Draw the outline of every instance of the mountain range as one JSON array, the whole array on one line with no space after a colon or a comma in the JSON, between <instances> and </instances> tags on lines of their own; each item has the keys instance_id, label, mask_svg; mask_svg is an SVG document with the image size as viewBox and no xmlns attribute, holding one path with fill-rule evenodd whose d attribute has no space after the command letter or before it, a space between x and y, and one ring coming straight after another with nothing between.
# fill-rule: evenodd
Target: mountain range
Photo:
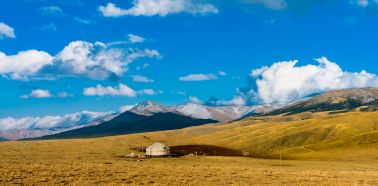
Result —
<instances>
[{"instance_id":1,"label":"mountain range","mask_svg":"<svg viewBox=\"0 0 378 186\"><path fill-rule=\"evenodd\" d=\"M211 123L227 122L255 116L280 115L291 115L306 112L333 112L337 113L341 112L360 111L378 111L378 88L362 88L360 89L351 89L330 91L322 94L314 94L314 97L308 97L303 100L293 103L285 105L281 104L269 104L250 106L208 106L192 103L173 106L164 106L150 101L142 102L131 109L121 113L111 113L106 116L83 125L83 124L64 129L38 129L28 130L24 129L7 131L0 131L0 138L4 139L13 140L28 138L47 139L76 138L95 137L102 136L148 132L179 129L187 127L196 126Z\"/></svg>"},{"instance_id":2,"label":"mountain range","mask_svg":"<svg viewBox=\"0 0 378 186\"><path fill-rule=\"evenodd\" d=\"M164 106L150 101L146 101L137 105L131 109L117 116L110 120L97 125L87 126L54 134L41 137L37 139L49 139L72 138L94 137L103 136L125 134L157 131L178 129L192 126L196 126L211 123L225 122L237 119L251 112L261 112L258 109L262 106L230 106L212 107L191 103L173 106Z\"/></svg>"}]
</instances>

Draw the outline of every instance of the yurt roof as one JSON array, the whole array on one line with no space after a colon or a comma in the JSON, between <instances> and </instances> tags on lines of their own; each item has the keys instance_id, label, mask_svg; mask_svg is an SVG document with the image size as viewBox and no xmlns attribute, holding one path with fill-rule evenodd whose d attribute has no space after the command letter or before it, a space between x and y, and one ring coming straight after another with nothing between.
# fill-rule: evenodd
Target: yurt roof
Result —
<instances>
[{"instance_id":1,"label":"yurt roof","mask_svg":"<svg viewBox=\"0 0 378 186\"><path fill-rule=\"evenodd\" d=\"M169 148L167 146L161 143L155 143L147 148L152 149L156 149L165 148Z\"/></svg>"}]
</instances>

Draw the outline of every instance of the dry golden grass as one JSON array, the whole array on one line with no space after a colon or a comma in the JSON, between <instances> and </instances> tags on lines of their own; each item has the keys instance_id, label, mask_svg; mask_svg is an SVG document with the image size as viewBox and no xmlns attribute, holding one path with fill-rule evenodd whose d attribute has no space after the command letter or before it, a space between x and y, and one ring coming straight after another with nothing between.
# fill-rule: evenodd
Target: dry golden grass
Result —
<instances>
[{"instance_id":1,"label":"dry golden grass","mask_svg":"<svg viewBox=\"0 0 378 186\"><path fill-rule=\"evenodd\" d=\"M250 119L228 124L207 125L179 130L88 139L68 140L0 142L0 185L11 185L15 184L32 185L150 185L378 185L378 146L377 127L373 120L378 117L378 113L350 113L331 115L321 113L310 116L296 115L289 118L276 116ZM247 157L192 157L145 159L141 161L122 157L131 152L133 147L146 146L156 141L160 141L170 145L193 144L211 144L240 150L270 157L277 157L277 153L281 153L283 157L291 160L258 159Z\"/></svg>"},{"instance_id":2,"label":"dry golden grass","mask_svg":"<svg viewBox=\"0 0 378 186\"><path fill-rule=\"evenodd\" d=\"M49 157L36 161L19 160L15 162L11 162L1 163L0 178L0 184L5 185L9 184L40 185L65 184L76 185L96 185L100 184L113 185L125 185L129 184L140 185L147 185L151 184L158 185L286 185L377 185L378 169L375 165L346 162L336 162L300 161L286 160L280 165L279 160L265 160L248 158L232 157L189 157L165 159L145 159L139 162L133 159L125 159L113 157L104 157L93 155L93 161L87 161L88 155L80 158L79 157L66 159L64 156L59 159Z\"/></svg>"}]
</instances>

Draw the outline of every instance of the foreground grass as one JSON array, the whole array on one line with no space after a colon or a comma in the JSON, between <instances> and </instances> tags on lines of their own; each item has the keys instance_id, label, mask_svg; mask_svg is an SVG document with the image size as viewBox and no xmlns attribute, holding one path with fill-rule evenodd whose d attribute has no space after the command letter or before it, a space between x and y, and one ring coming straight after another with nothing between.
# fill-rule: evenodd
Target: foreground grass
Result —
<instances>
[{"instance_id":1,"label":"foreground grass","mask_svg":"<svg viewBox=\"0 0 378 186\"><path fill-rule=\"evenodd\" d=\"M110 185L185 185L320 185L378 185L378 168L372 164L363 164L354 162L320 161L308 161L286 160L282 162L278 160L267 160L237 157L188 157L164 159L143 159L141 162L134 159L128 159L113 157L102 158L92 154L93 157L86 156L73 158L74 157L67 158L63 156L57 157L48 157L34 161L20 159L15 161L2 162L0 172L0 184L5 185L12 184L35 185ZM88 158L94 159L88 162Z\"/></svg>"},{"instance_id":2,"label":"foreground grass","mask_svg":"<svg viewBox=\"0 0 378 186\"><path fill-rule=\"evenodd\" d=\"M15 184L32 185L148 185L297 185L378 185L378 136L376 118L378 118L378 113L360 113L356 112L332 115L325 114L272 117L253 118L228 124L207 125L179 130L88 139L4 142L0 142L0 185L11 185ZM279 152L285 160L259 159L248 157L193 157L146 159L140 160L124 158L124 155L130 153L134 147L144 147L158 141L171 145L196 144L207 144L220 146L248 152L252 155L262 155L266 157L275 158Z\"/></svg>"}]
</instances>

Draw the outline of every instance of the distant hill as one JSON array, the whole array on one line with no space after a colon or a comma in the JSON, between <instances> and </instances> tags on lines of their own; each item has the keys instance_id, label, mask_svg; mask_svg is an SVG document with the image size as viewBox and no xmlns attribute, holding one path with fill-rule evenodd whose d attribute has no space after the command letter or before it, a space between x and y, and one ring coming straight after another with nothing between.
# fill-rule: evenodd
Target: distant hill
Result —
<instances>
[{"instance_id":1,"label":"distant hill","mask_svg":"<svg viewBox=\"0 0 378 186\"><path fill-rule=\"evenodd\" d=\"M173 112L165 107L151 102L145 102L138 105L132 109L116 117L109 121L94 126L90 126L73 130L68 131L53 135L47 136L42 137L37 139L54 139L75 138L79 138L94 137L136 133L158 131L170 130L177 129L211 123L215 123L219 121L208 119L200 119L187 116L177 113Z\"/></svg>"},{"instance_id":2,"label":"distant hill","mask_svg":"<svg viewBox=\"0 0 378 186\"><path fill-rule=\"evenodd\" d=\"M305 100L291 104L280 109L275 110L265 115L290 114L295 114L305 112L313 112L336 111L350 111L356 109L360 109L360 111L378 111L378 88L360 88L358 89L354 89L336 90L330 91L312 98L309 98Z\"/></svg>"}]
</instances>

